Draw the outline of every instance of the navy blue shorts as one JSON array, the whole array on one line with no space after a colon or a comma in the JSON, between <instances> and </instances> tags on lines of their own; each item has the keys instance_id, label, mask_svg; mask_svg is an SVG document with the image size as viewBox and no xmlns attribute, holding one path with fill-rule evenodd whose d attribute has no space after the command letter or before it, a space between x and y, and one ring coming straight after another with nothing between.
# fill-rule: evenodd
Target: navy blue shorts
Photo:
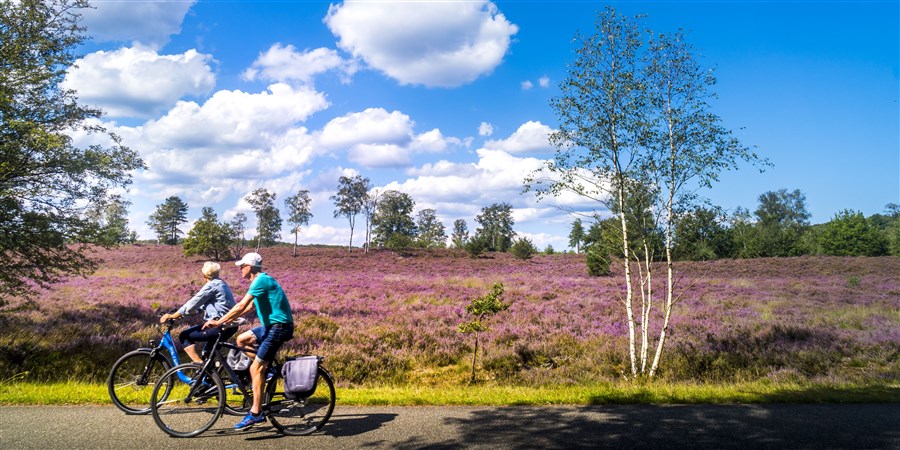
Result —
<instances>
[{"instance_id":1,"label":"navy blue shorts","mask_svg":"<svg viewBox=\"0 0 900 450\"><path fill-rule=\"evenodd\" d=\"M208 328L203 330L203 323L186 329L179 334L179 339L183 347L187 347L200 342L206 343L207 348L210 346L221 333L222 337L222 341L226 341L234 335L238 329L237 327L228 328L223 330L219 327Z\"/></svg>"},{"instance_id":2,"label":"navy blue shorts","mask_svg":"<svg viewBox=\"0 0 900 450\"><path fill-rule=\"evenodd\" d=\"M259 344L257 352L256 359L270 363L274 360L276 354L281 347L283 343L289 340L293 337L293 324L273 324L270 327L258 326L251 330Z\"/></svg>"}]
</instances>

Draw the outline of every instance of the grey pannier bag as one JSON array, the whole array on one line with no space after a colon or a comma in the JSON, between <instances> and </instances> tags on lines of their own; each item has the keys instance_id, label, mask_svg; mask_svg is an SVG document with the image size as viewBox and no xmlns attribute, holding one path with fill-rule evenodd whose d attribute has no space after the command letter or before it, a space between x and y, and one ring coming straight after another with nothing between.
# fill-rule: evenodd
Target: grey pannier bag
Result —
<instances>
[{"instance_id":1,"label":"grey pannier bag","mask_svg":"<svg viewBox=\"0 0 900 450\"><path fill-rule=\"evenodd\" d=\"M304 399L312 395L316 388L318 370L319 356L302 356L289 359L284 363L282 370L282 376L284 380L285 392L286 397L293 400L297 400Z\"/></svg>"},{"instance_id":2,"label":"grey pannier bag","mask_svg":"<svg viewBox=\"0 0 900 450\"><path fill-rule=\"evenodd\" d=\"M235 349L231 349L228 354L227 359L227 364L234 370L238 371L247 370L251 363L251 359L243 352L239 350Z\"/></svg>"}]
</instances>

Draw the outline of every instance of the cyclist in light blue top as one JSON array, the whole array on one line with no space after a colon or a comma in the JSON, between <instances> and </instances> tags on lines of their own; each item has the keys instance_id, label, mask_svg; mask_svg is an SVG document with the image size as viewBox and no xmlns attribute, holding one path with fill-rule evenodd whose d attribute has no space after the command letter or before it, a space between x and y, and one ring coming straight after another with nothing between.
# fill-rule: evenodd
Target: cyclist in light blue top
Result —
<instances>
[{"instance_id":1,"label":"cyclist in light blue top","mask_svg":"<svg viewBox=\"0 0 900 450\"><path fill-rule=\"evenodd\" d=\"M253 393L253 405L245 418L236 425L234 429L245 429L266 420L261 408L266 371L284 342L290 340L293 336L294 325L289 302L283 290L276 280L262 270L262 258L259 254L250 252L235 264L241 268L242 277L252 282L244 298L220 319L207 321L204 327L214 327L237 318L255 309L261 325L238 336L237 344L242 347L251 347L259 344L254 360L249 369L251 377Z\"/></svg>"},{"instance_id":2,"label":"cyclist in light blue top","mask_svg":"<svg viewBox=\"0 0 900 450\"><path fill-rule=\"evenodd\" d=\"M227 284L219 278L220 265L213 262L206 262L201 271L206 282L199 292L189 300L174 313L164 314L160 319L160 323L164 323L170 319L175 319L194 314L202 310L204 321L224 316L235 304L232 292ZM186 353L193 362L203 362L195 344L200 342L208 344L213 341L221 334L223 340L228 340L237 330L236 326L223 330L219 327L204 330L204 323L189 328L180 333L179 338Z\"/></svg>"}]
</instances>

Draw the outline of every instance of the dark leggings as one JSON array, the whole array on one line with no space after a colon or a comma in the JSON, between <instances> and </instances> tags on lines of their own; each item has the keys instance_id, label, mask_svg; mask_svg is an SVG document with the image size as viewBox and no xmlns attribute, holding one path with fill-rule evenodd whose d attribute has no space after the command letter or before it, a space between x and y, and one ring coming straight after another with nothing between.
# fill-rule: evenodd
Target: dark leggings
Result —
<instances>
[{"instance_id":1,"label":"dark leggings","mask_svg":"<svg viewBox=\"0 0 900 450\"><path fill-rule=\"evenodd\" d=\"M180 334L179 339L183 347L187 347L194 344L202 342L206 344L202 349L201 354L205 355L221 332L223 342L229 339L237 332L238 327L231 327L223 330L218 327L209 328L205 330L202 329L203 323L183 330Z\"/></svg>"}]
</instances>

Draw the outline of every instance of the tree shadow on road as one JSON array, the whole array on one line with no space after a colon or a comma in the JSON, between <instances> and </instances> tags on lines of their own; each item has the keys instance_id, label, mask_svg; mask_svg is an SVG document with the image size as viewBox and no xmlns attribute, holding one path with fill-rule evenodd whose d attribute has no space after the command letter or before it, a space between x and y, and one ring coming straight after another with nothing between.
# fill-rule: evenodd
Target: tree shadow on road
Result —
<instances>
[{"instance_id":1,"label":"tree shadow on road","mask_svg":"<svg viewBox=\"0 0 900 450\"><path fill-rule=\"evenodd\" d=\"M512 407L476 409L467 418L448 418L446 424L458 428L460 440L456 442L429 443L428 448L458 448L462 446L496 448L662 448L896 448L900 442L900 406L889 404L865 405L780 405L620 405L572 407ZM406 442L396 444L396 448L420 448L422 443L412 438Z\"/></svg>"}]
</instances>

